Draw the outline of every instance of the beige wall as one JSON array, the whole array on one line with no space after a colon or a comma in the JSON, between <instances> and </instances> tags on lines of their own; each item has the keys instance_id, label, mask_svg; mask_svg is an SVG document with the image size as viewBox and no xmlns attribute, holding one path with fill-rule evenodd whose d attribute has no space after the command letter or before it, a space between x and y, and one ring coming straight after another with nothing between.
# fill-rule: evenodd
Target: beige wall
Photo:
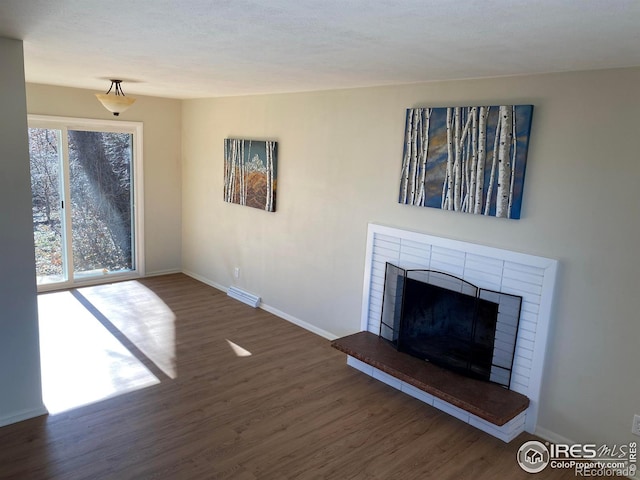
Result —
<instances>
[{"instance_id":1,"label":"beige wall","mask_svg":"<svg viewBox=\"0 0 640 480\"><path fill-rule=\"evenodd\" d=\"M181 270L181 260L181 104L179 100L135 96L138 100L130 109L118 118L124 121L141 121L143 125L145 243L145 265L147 274L151 274ZM94 95L94 91L35 84L27 84L27 112L33 114L100 119L118 119L100 105Z\"/></svg>"},{"instance_id":2,"label":"beige wall","mask_svg":"<svg viewBox=\"0 0 640 480\"><path fill-rule=\"evenodd\" d=\"M640 68L334 91L185 101L183 105L183 269L221 286L238 285L260 295L268 306L338 336L359 330L366 232L368 221L554 258L561 262L553 314L539 423L543 433L562 436L576 441L621 443L638 439L630 434L632 414L640 412L640 385L637 374L640 321L638 316L640 220L638 196L640 124L635 117L640 108ZM529 102L535 106L521 220L505 220L399 205L397 199L406 107L496 104ZM223 202L223 139L229 137L278 140L277 213L270 213ZM233 280L233 267L241 267L240 280Z\"/></svg>"}]
</instances>

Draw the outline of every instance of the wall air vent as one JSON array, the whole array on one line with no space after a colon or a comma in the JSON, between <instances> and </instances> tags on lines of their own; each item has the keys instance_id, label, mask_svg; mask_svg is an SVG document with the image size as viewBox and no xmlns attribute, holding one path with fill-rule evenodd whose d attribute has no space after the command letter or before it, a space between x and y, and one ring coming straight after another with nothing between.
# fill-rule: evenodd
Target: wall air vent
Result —
<instances>
[{"instance_id":1,"label":"wall air vent","mask_svg":"<svg viewBox=\"0 0 640 480\"><path fill-rule=\"evenodd\" d=\"M228 288L227 295L248 305L255 308L260 304L261 298L258 296L245 291L240 289L232 286Z\"/></svg>"}]
</instances>

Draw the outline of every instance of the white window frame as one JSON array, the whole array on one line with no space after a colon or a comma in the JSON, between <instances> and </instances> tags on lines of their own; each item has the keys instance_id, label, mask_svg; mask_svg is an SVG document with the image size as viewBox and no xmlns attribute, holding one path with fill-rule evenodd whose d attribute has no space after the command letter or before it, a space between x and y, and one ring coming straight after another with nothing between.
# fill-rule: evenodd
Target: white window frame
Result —
<instances>
[{"instance_id":1,"label":"white window frame","mask_svg":"<svg viewBox=\"0 0 640 480\"><path fill-rule=\"evenodd\" d=\"M72 275L67 275L67 281L57 283L38 285L38 292L57 290L74 287L92 285L143 277L145 273L144 228L144 185L143 152L143 122L137 122L108 120L28 114L28 128L43 128L60 130L66 139L68 130L95 131L118 133L129 133L133 135L133 145L132 178L133 198L132 212L134 216L133 229L134 241L132 246L134 250L135 266L131 271L111 273L102 277L76 278ZM62 175L67 186L69 182L68 160L63 163ZM64 205L71 205L69 188L64 188ZM66 256L72 261L71 242L68 242ZM70 222L70 209L65 211L65 223ZM68 152L64 151L64 156L68 159Z\"/></svg>"}]
</instances>

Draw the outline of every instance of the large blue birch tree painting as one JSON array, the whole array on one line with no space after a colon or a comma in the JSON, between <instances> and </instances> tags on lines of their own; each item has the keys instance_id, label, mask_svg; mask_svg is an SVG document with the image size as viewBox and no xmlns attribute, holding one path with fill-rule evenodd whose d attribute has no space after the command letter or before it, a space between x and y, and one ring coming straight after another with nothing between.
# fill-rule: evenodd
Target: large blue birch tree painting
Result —
<instances>
[{"instance_id":1,"label":"large blue birch tree painting","mask_svg":"<svg viewBox=\"0 0 640 480\"><path fill-rule=\"evenodd\" d=\"M407 108L405 130L405 140L400 183L399 202L404 204L431 207L454 211L515 219L520 218L524 180L533 108L532 104L490 106L423 108Z\"/></svg>"}]
</instances>

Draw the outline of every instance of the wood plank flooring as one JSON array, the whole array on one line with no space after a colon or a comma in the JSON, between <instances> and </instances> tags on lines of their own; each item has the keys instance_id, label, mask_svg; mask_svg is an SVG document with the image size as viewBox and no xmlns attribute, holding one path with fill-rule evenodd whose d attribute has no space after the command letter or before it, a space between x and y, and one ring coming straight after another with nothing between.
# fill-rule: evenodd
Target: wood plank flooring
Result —
<instances>
[{"instance_id":1,"label":"wood plank flooring","mask_svg":"<svg viewBox=\"0 0 640 480\"><path fill-rule=\"evenodd\" d=\"M0 479L93 479L241 479L339 479L506 479L531 478L516 463L516 451L523 442L534 437L523 435L508 445L345 365L345 355L331 348L329 341L263 311L243 305L218 291L184 275L180 274L138 280L174 313L174 357L158 367L171 374L161 376L158 384L67 412L38 418L0 428ZM108 285L90 301L100 315L118 317L112 322L122 334L135 338L140 352L152 352L160 340L153 325L158 306L142 303L120 308L130 283ZM575 478L572 471L547 469L535 476L541 479ZM251 352L250 356L236 356L228 341Z\"/></svg>"}]
</instances>

